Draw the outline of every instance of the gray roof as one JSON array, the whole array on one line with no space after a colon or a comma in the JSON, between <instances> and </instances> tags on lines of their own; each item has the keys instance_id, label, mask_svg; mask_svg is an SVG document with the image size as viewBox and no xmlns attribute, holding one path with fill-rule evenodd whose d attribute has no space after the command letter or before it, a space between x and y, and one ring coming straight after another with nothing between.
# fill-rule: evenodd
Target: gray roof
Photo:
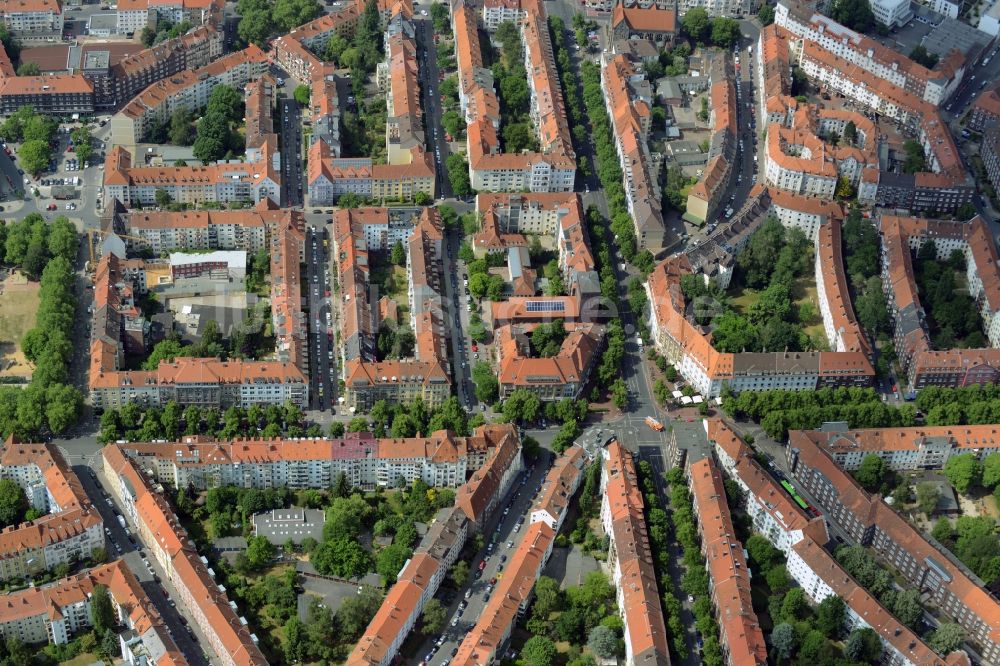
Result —
<instances>
[{"instance_id":1,"label":"gray roof","mask_svg":"<svg viewBox=\"0 0 1000 666\"><path fill-rule=\"evenodd\" d=\"M970 56L977 54L990 42L990 36L974 27L960 21L946 17L923 38L921 43L929 52L944 58L952 49L959 49L963 54Z\"/></svg>"}]
</instances>

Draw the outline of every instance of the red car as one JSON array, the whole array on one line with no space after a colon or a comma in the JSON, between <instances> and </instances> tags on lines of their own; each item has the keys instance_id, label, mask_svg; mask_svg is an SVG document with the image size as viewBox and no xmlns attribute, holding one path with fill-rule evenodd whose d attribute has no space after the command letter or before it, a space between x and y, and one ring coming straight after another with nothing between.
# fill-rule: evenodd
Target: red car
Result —
<instances>
[{"instance_id":1,"label":"red car","mask_svg":"<svg viewBox=\"0 0 1000 666\"><path fill-rule=\"evenodd\" d=\"M486 561L482 559L478 567L480 571L484 570L486 565Z\"/></svg>"},{"instance_id":2,"label":"red car","mask_svg":"<svg viewBox=\"0 0 1000 666\"><path fill-rule=\"evenodd\" d=\"M478 346L474 344L471 346L473 352L478 352Z\"/></svg>"},{"instance_id":3,"label":"red car","mask_svg":"<svg viewBox=\"0 0 1000 666\"><path fill-rule=\"evenodd\" d=\"M51 211L57 210L57 205L53 203L52 203L47 206L46 210Z\"/></svg>"}]
</instances>

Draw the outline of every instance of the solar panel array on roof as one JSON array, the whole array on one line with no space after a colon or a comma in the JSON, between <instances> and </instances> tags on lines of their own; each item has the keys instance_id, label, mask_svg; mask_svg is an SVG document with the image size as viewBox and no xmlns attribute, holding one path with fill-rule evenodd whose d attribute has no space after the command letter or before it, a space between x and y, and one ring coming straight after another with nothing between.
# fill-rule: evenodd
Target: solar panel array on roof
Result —
<instances>
[{"instance_id":1,"label":"solar panel array on roof","mask_svg":"<svg viewBox=\"0 0 1000 666\"><path fill-rule=\"evenodd\" d=\"M526 310L529 312L561 312L565 311L565 303L562 301L530 301L526 303Z\"/></svg>"}]
</instances>

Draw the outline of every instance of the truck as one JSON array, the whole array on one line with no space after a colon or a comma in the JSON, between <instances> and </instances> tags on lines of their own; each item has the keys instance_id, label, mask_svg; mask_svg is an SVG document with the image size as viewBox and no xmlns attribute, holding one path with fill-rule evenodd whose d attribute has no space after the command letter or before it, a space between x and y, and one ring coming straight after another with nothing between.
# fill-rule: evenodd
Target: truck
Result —
<instances>
[{"instance_id":1,"label":"truck","mask_svg":"<svg viewBox=\"0 0 1000 666\"><path fill-rule=\"evenodd\" d=\"M656 419L650 416L651 417L646 417L645 422L650 428L658 432L663 430L664 428L663 424Z\"/></svg>"}]
</instances>

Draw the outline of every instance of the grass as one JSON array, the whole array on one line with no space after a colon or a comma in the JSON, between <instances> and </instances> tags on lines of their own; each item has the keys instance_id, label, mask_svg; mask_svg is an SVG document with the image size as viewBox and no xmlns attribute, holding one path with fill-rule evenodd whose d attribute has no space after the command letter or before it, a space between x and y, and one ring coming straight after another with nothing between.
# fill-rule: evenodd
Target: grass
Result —
<instances>
[{"instance_id":1,"label":"grass","mask_svg":"<svg viewBox=\"0 0 1000 666\"><path fill-rule=\"evenodd\" d=\"M399 321L404 322L408 321L409 304L407 286L407 276L405 267L396 266L389 262L389 252L373 252L369 255L371 263L371 271L370 284L378 286L379 296L388 296L396 302L399 312ZM390 273L393 277L393 290L385 291L384 285Z\"/></svg>"},{"instance_id":2,"label":"grass","mask_svg":"<svg viewBox=\"0 0 1000 666\"><path fill-rule=\"evenodd\" d=\"M795 280L792 290L793 304L797 312L803 304L811 303L813 308L813 315L806 321L799 324L819 351L827 349L825 330L820 312L815 277L811 272ZM759 291L740 285L730 290L729 299L733 309L742 315L747 315L754 304L758 302L760 295Z\"/></svg>"},{"instance_id":3,"label":"grass","mask_svg":"<svg viewBox=\"0 0 1000 666\"><path fill-rule=\"evenodd\" d=\"M0 289L0 342L0 369L5 376L31 376L31 369L20 350L20 342L25 333L34 326L39 303L37 295L39 288L39 283L14 284L9 278ZM5 367L11 359L16 364L9 369Z\"/></svg>"},{"instance_id":4,"label":"grass","mask_svg":"<svg viewBox=\"0 0 1000 666\"><path fill-rule=\"evenodd\" d=\"M88 666L97 662L104 662L96 653L83 653L68 661L63 662L61 666Z\"/></svg>"}]
</instances>

